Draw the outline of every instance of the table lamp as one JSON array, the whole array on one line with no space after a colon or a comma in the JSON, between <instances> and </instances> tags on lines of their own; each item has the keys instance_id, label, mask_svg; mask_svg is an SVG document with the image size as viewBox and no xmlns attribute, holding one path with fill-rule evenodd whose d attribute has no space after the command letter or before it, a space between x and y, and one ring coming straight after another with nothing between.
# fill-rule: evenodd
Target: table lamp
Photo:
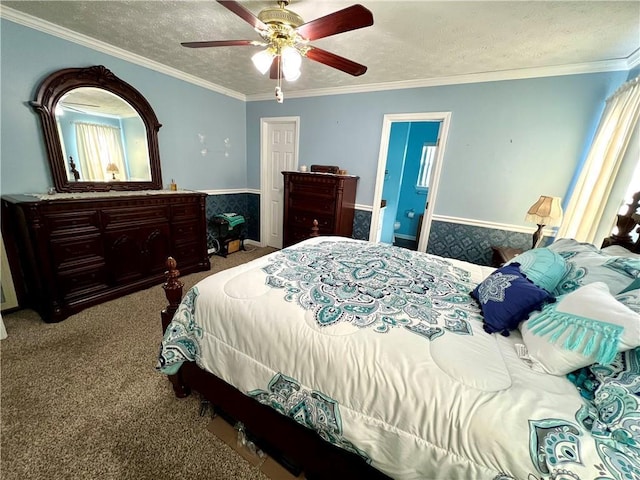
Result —
<instances>
[{"instance_id":1,"label":"table lamp","mask_svg":"<svg viewBox=\"0 0 640 480\"><path fill-rule=\"evenodd\" d=\"M561 200L559 197L542 196L531 206L524 219L528 222L536 223L538 227L533 236L532 248L537 248L542 239L542 229L546 226L558 226L561 222L563 213L561 205Z\"/></svg>"},{"instance_id":2,"label":"table lamp","mask_svg":"<svg viewBox=\"0 0 640 480\"><path fill-rule=\"evenodd\" d=\"M119 171L119 170L115 163L111 163L111 162L107 164L106 169L107 172L112 174L112 180L116 180L116 178L115 174L120 172Z\"/></svg>"}]
</instances>

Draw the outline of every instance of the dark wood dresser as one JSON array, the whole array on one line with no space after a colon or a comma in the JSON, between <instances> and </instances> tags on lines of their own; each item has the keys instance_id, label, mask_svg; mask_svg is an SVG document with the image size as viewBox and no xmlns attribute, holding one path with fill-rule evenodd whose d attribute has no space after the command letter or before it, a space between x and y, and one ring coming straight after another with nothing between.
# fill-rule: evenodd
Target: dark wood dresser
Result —
<instances>
[{"instance_id":1,"label":"dark wood dresser","mask_svg":"<svg viewBox=\"0 0 640 480\"><path fill-rule=\"evenodd\" d=\"M318 234L323 235L336 235L348 237L352 237L355 208L356 188L359 177L355 176L320 173L288 172L284 171L284 189L283 246L286 247L305 239L309 238L314 219L318 221Z\"/></svg>"},{"instance_id":2,"label":"dark wood dresser","mask_svg":"<svg viewBox=\"0 0 640 480\"><path fill-rule=\"evenodd\" d=\"M205 194L196 192L154 193L141 194L90 196L76 195L72 198L58 198L43 200L31 195L11 195L2 197L2 227L4 240L13 244L6 250L17 257L11 261L14 277L22 281L20 306L37 309L45 322L58 322L87 307L163 282L166 258L171 255L177 260L180 271L184 274L210 269L206 243Z\"/></svg>"}]
</instances>

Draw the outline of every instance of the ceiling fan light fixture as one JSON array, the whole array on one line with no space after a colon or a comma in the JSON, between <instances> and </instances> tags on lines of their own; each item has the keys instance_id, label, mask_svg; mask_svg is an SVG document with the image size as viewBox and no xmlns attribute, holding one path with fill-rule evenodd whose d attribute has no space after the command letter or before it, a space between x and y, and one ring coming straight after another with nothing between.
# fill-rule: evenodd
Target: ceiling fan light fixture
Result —
<instances>
[{"instance_id":1,"label":"ceiling fan light fixture","mask_svg":"<svg viewBox=\"0 0 640 480\"><path fill-rule=\"evenodd\" d=\"M292 71L299 70L301 66L302 60L301 55L295 47L287 46L282 49L281 53L283 64L283 69Z\"/></svg>"},{"instance_id":2,"label":"ceiling fan light fixture","mask_svg":"<svg viewBox=\"0 0 640 480\"><path fill-rule=\"evenodd\" d=\"M253 63L260 73L265 74L270 69L274 56L274 54L268 49L260 51L252 56L252 61Z\"/></svg>"},{"instance_id":3,"label":"ceiling fan light fixture","mask_svg":"<svg viewBox=\"0 0 640 480\"><path fill-rule=\"evenodd\" d=\"M282 49L281 55L282 61L282 71L284 76L287 81L295 81L300 77L301 73L300 66L301 68L302 58L300 52L295 47L287 46Z\"/></svg>"},{"instance_id":4,"label":"ceiling fan light fixture","mask_svg":"<svg viewBox=\"0 0 640 480\"><path fill-rule=\"evenodd\" d=\"M301 72L299 69L295 70L287 70L283 68L283 74L285 78L288 82L292 82L296 80L301 76Z\"/></svg>"}]
</instances>

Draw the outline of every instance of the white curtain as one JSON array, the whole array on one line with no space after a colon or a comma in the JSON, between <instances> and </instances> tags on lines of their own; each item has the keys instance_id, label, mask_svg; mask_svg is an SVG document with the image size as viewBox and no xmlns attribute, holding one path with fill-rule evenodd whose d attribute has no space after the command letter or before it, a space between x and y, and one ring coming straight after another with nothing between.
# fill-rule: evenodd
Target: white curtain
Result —
<instances>
[{"instance_id":1,"label":"white curtain","mask_svg":"<svg viewBox=\"0 0 640 480\"><path fill-rule=\"evenodd\" d=\"M80 168L82 176L80 180L93 181L107 181L112 180L112 173L107 171L108 163L114 163L118 169L117 179L121 181L127 179L127 173L124 160L124 153L121 138L121 132L119 128L105 125L77 122L75 126Z\"/></svg>"},{"instance_id":2,"label":"white curtain","mask_svg":"<svg viewBox=\"0 0 640 480\"><path fill-rule=\"evenodd\" d=\"M589 152L566 209L564 219L557 236L561 238L574 238L579 241L599 244L602 238L595 238L603 223L611 224L613 218L602 218L622 162L635 162L639 160L625 155L631 139L637 132L640 113L640 75L620 87L608 100Z\"/></svg>"}]
</instances>

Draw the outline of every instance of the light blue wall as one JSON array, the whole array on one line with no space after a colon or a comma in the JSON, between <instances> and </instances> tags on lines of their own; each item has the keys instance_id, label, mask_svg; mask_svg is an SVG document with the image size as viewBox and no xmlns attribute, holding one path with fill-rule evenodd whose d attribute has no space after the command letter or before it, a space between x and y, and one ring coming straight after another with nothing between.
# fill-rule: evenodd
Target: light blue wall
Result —
<instances>
[{"instance_id":1,"label":"light blue wall","mask_svg":"<svg viewBox=\"0 0 640 480\"><path fill-rule=\"evenodd\" d=\"M152 106L162 126L159 132L159 145L164 186L174 178L180 188L203 189L244 188L247 183L246 160L246 115L245 102L238 100L50 35L1 19L0 28L0 53L1 131L0 144L1 179L0 188L3 193L45 192L52 183L39 121L36 114L27 102L35 97L37 86L49 73L62 68L103 65L142 93ZM232 147L225 148L226 137ZM199 134L204 135L204 142L200 142ZM200 153L204 148L208 151L204 156Z\"/></svg>"},{"instance_id":2,"label":"light blue wall","mask_svg":"<svg viewBox=\"0 0 640 480\"><path fill-rule=\"evenodd\" d=\"M68 41L0 19L1 162L1 193L43 192L52 184L38 117L27 102L35 96L37 85L50 73L61 68L103 64L146 96L163 126L159 131L160 155L165 186L173 177L181 188L204 189L260 188L259 130L261 117L300 116L300 164L335 164L360 177L356 203L372 206L383 118L384 114L422 112L453 112L434 214L524 226L524 213L540 194L565 196L577 163L583 158L604 105L604 100L628 78L627 71L421 88L295 99L287 97L282 105L273 101L243 102Z\"/></svg>"},{"instance_id":3,"label":"light blue wall","mask_svg":"<svg viewBox=\"0 0 640 480\"><path fill-rule=\"evenodd\" d=\"M628 71L615 72L433 87L295 99L285 98L283 105L272 101L249 102L247 106L247 154L249 187L259 188L259 125L261 117L300 116L300 163L335 164L360 177L356 202L372 206L383 118L384 114L423 112L453 112L434 214L527 226L523 219L526 211L541 194L564 197L574 171L588 144L593 126L602 112L605 98L626 80Z\"/></svg>"}]
</instances>

